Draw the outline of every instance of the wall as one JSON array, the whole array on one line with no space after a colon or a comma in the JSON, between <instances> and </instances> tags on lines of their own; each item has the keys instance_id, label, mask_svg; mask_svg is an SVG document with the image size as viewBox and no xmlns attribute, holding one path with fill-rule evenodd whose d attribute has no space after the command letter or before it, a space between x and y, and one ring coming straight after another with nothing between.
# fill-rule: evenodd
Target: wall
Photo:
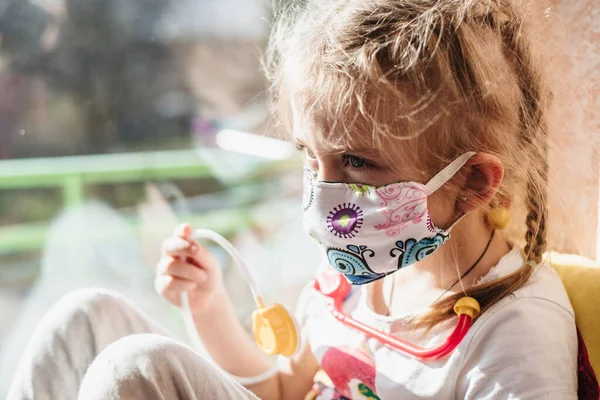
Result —
<instances>
[{"instance_id":1,"label":"wall","mask_svg":"<svg viewBox=\"0 0 600 400\"><path fill-rule=\"evenodd\" d=\"M555 0L542 11L546 22L541 40L547 47L552 58L551 76L553 87L554 101L551 113L550 181L551 191L549 206L551 215L550 224L550 238L556 250L581 254L593 258L598 257L599 219L599 196L600 168L599 163L600 135L600 70L598 66L600 59L600 0Z\"/></svg>"}]
</instances>

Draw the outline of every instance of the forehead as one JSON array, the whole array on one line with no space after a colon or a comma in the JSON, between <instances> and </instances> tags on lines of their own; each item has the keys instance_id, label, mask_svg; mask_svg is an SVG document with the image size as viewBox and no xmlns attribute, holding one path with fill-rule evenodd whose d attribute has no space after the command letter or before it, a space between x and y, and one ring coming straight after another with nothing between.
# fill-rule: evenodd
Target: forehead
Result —
<instances>
[{"instance_id":1,"label":"forehead","mask_svg":"<svg viewBox=\"0 0 600 400\"><path fill-rule=\"evenodd\" d=\"M375 153L379 151L372 140L367 139L360 131L354 131L345 127L332 125L322 118L311 114L305 114L300 111L294 111L293 134L294 141L298 142L318 153L329 154L355 152L359 152L363 155L367 153Z\"/></svg>"},{"instance_id":2,"label":"forehead","mask_svg":"<svg viewBox=\"0 0 600 400\"><path fill-rule=\"evenodd\" d=\"M423 137L405 140L388 132L378 131L381 126L372 120L340 115L336 118L332 118L323 113L299 105L298 99L289 102L292 133L292 139L311 149L315 154L337 154L344 153L362 157L374 162L387 170L397 172L399 177L421 179L421 173L429 167L424 162L430 149L424 151Z\"/></svg>"},{"instance_id":3,"label":"forehead","mask_svg":"<svg viewBox=\"0 0 600 400\"><path fill-rule=\"evenodd\" d=\"M297 102L291 102L292 128L292 135L294 140L300 142L314 150L333 153L338 152L359 151L362 153L374 153L381 152L383 149L375 138L377 137L373 130L365 129L365 125L360 123L356 120L349 124L347 117L341 116L335 119L329 118L322 113L315 109L311 110L298 106Z\"/></svg>"}]
</instances>

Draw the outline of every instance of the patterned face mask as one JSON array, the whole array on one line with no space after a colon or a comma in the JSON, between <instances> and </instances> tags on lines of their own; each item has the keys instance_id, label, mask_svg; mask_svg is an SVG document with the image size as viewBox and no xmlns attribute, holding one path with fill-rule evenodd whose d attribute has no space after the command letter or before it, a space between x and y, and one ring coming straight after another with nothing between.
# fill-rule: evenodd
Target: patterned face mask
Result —
<instances>
[{"instance_id":1,"label":"patterned face mask","mask_svg":"<svg viewBox=\"0 0 600 400\"><path fill-rule=\"evenodd\" d=\"M304 177L305 183L303 202L305 229L323 248L331 266L343 274L351 284L357 285L369 283L417 262L430 255L449 239L452 226L445 230L433 225L427 207L427 197L438 189L456 174L475 153L469 151L455 160L426 184L414 182L401 182L379 187L365 185L317 181L314 172L306 169Z\"/></svg>"}]
</instances>

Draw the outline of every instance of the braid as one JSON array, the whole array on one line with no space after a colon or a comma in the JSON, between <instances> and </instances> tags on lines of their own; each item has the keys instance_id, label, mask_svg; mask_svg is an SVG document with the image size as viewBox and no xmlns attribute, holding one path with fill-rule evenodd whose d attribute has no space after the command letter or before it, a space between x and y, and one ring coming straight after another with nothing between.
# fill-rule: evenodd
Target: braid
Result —
<instances>
[{"instance_id":1,"label":"braid","mask_svg":"<svg viewBox=\"0 0 600 400\"><path fill-rule=\"evenodd\" d=\"M520 18L507 1L501 1L502 14L508 14L508 18L503 22L494 17L492 24L498 25L505 48L517 71L518 82L522 95L522 101L520 105L520 118L521 140L526 148L532 153L530 158L534 161L527 180L526 189L526 203L528 211L526 219L527 232L525 236L526 242L524 253L527 259L540 263L547 246L546 233L547 212L548 158L546 109L547 105L543 100L548 97L542 92L543 85L541 75L532 59L532 54L528 44L522 39Z\"/></svg>"},{"instance_id":2,"label":"braid","mask_svg":"<svg viewBox=\"0 0 600 400\"><path fill-rule=\"evenodd\" d=\"M527 258L539 264L542 260L543 253L546 251L547 244L546 235L546 227L547 211L545 203L546 201L546 193L532 193L537 189L528 182L527 189L528 193L527 197L528 213L526 219L527 228L526 237L527 243L525 247L524 252Z\"/></svg>"}]
</instances>

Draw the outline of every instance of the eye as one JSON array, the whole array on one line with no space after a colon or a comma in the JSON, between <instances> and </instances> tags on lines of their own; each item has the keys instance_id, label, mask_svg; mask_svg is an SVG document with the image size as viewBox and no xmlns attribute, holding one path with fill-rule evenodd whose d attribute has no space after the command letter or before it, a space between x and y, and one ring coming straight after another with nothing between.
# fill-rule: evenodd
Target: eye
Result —
<instances>
[{"instance_id":1,"label":"eye","mask_svg":"<svg viewBox=\"0 0 600 400\"><path fill-rule=\"evenodd\" d=\"M364 159L354 156L350 156L348 159L351 166L355 168L361 168L365 166L366 162Z\"/></svg>"},{"instance_id":2,"label":"eye","mask_svg":"<svg viewBox=\"0 0 600 400\"><path fill-rule=\"evenodd\" d=\"M375 167L374 163L371 162L363 158L356 156L352 155L349 155L345 154L347 155L343 155L344 163L352 168L357 169L366 169L373 168Z\"/></svg>"}]
</instances>

